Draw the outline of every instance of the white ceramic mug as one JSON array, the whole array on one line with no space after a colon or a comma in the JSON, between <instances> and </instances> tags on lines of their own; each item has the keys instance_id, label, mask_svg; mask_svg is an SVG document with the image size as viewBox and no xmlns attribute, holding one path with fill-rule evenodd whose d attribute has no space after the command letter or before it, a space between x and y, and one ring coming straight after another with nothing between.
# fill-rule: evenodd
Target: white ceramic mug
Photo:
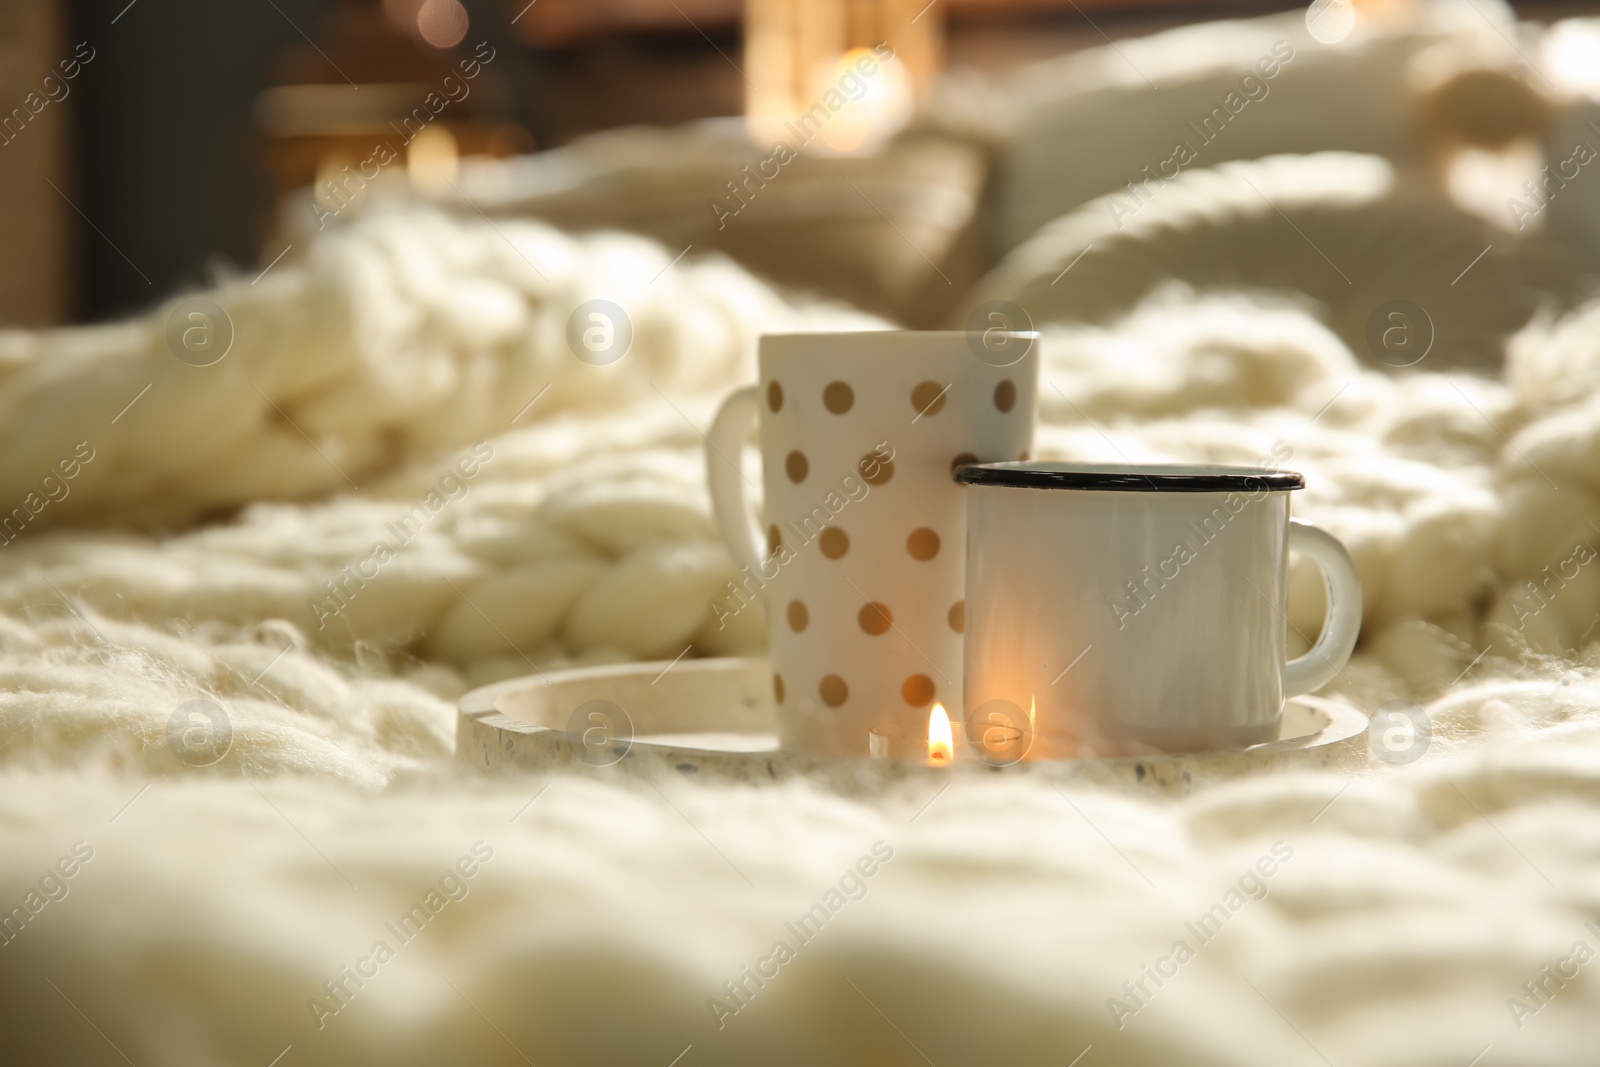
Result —
<instances>
[{"instance_id":1,"label":"white ceramic mug","mask_svg":"<svg viewBox=\"0 0 1600 1067\"><path fill-rule=\"evenodd\" d=\"M1344 545L1323 530L1289 518L1289 491L1304 487L1301 475L1280 470L1210 466L1130 466L1004 463L962 468L956 475L969 491L965 681L968 718L1034 722L1030 758L1066 758L1242 747L1275 739L1285 697L1316 690L1340 673L1356 642L1363 610L1357 571ZM1329 602L1322 631L1308 654L1286 662L1287 576L1290 550L1308 555L1323 570Z\"/></svg>"},{"instance_id":2,"label":"white ceramic mug","mask_svg":"<svg viewBox=\"0 0 1600 1067\"><path fill-rule=\"evenodd\" d=\"M967 493L950 476L964 463L1026 457L1032 445L1038 360L1034 334L985 335L976 346L968 333L882 331L763 336L759 348L760 384L737 391L724 402L707 437L708 477L715 519L741 576L733 593L766 604L780 742L787 751L867 756L869 729L916 719L925 725L935 699L955 713L960 703ZM760 531L753 530L739 460L752 420L759 411L765 509Z\"/></svg>"}]
</instances>

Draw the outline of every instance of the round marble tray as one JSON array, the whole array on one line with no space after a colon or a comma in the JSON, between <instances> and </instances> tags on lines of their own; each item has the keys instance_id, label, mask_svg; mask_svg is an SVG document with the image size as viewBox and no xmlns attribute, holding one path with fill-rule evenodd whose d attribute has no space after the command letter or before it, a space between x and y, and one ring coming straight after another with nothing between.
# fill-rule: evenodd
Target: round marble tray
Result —
<instances>
[{"instance_id":1,"label":"round marble tray","mask_svg":"<svg viewBox=\"0 0 1600 1067\"><path fill-rule=\"evenodd\" d=\"M960 762L946 769L918 763L806 756L777 751L769 664L763 659L724 658L580 668L509 680L469 692L459 702L456 757L460 763L489 771L589 770L596 774L642 776L669 774L723 781L767 782L803 775L846 791L871 790L904 780L1003 773L1182 793L1199 783L1235 778L1255 770L1288 767L1354 767L1367 763L1365 714L1345 704L1316 697L1298 697L1286 704L1280 740L1243 750L1091 760L1030 761L1003 768Z\"/></svg>"}]
</instances>

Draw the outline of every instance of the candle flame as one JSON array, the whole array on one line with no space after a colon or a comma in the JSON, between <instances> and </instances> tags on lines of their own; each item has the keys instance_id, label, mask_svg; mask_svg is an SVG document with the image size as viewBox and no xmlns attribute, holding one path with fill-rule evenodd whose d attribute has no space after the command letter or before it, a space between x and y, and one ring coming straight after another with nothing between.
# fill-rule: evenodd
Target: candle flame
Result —
<instances>
[{"instance_id":1,"label":"candle flame","mask_svg":"<svg viewBox=\"0 0 1600 1067\"><path fill-rule=\"evenodd\" d=\"M928 759L931 764L948 765L953 759L953 740L950 720L942 704L935 702L930 712L928 731Z\"/></svg>"},{"instance_id":2,"label":"candle flame","mask_svg":"<svg viewBox=\"0 0 1600 1067\"><path fill-rule=\"evenodd\" d=\"M1030 695L1030 706L1028 715L1029 721L1029 733L1031 737L1035 728L1036 722L1036 695Z\"/></svg>"}]
</instances>

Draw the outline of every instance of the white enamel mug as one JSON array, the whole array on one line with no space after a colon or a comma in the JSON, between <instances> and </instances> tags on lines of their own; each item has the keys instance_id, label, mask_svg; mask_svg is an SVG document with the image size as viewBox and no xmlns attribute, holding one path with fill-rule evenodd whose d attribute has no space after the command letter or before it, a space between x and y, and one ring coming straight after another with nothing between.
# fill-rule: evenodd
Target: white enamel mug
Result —
<instances>
[{"instance_id":1,"label":"white enamel mug","mask_svg":"<svg viewBox=\"0 0 1600 1067\"><path fill-rule=\"evenodd\" d=\"M1032 445L1038 360L1034 333L974 336L961 332L879 331L763 336L759 344L760 384L737 391L724 402L707 437L707 466L714 516L740 575L724 605L740 597L766 606L780 743L787 751L867 756L870 729L919 722L924 730L934 701L957 713L960 703L967 493L951 479L953 469L968 463L1026 457ZM753 529L745 492L750 483L738 464L753 419L759 415L765 496L760 531Z\"/></svg>"},{"instance_id":2,"label":"white enamel mug","mask_svg":"<svg viewBox=\"0 0 1600 1067\"><path fill-rule=\"evenodd\" d=\"M1302 475L1279 470L1214 466L1001 463L964 467L955 476L969 491L965 683L968 717L1034 722L1030 758L1068 758L1236 748L1276 739L1285 697L1314 691L1339 674L1356 644L1362 613L1362 594L1355 566L1343 544L1320 528L1290 519L1289 491L1304 487ZM1286 659L1288 557L1291 550L1307 555L1322 569L1328 593L1326 620L1309 653Z\"/></svg>"}]
</instances>

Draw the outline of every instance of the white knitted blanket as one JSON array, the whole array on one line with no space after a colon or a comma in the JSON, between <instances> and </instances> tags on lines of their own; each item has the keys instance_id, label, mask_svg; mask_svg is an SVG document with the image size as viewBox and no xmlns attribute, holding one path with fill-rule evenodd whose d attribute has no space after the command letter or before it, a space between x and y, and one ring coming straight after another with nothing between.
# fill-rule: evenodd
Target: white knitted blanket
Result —
<instances>
[{"instance_id":1,"label":"white knitted blanket","mask_svg":"<svg viewBox=\"0 0 1600 1067\"><path fill-rule=\"evenodd\" d=\"M1365 371L1335 337L1300 310L1169 292L1111 330L1049 330L1039 450L1044 456L1249 462L1276 453L1308 479L1294 506L1351 545L1366 589L1366 633L1342 693L1367 710L1398 699L1425 705L1436 733L1423 759L1361 773L1264 775L1174 802L996 779L851 801L805 785L757 790L574 777L480 780L453 765L453 700L470 685L569 663L759 650L759 624L716 630L708 607L732 572L707 519L699 434L718 395L749 376L758 331L871 326L855 312L788 301L733 266L614 236L573 239L529 223L463 223L417 213L372 216L269 271L204 294L232 320L232 349L212 367L178 361L168 344L167 308L120 326L0 337L0 508L12 509L0 555L0 1008L7 1062L157 1064L1082 1064L1592 1064L1600 1003L1600 563L1600 305L1523 331L1503 383L1418 371L1402 379ZM626 307L634 346L619 364L589 367L566 347L567 314L590 297ZM198 698L226 709L232 748L213 766L185 765L167 743L173 711ZM1314 576L1297 572L1291 621L1308 632L1321 614ZM826 928L794 924L820 903Z\"/></svg>"}]
</instances>

